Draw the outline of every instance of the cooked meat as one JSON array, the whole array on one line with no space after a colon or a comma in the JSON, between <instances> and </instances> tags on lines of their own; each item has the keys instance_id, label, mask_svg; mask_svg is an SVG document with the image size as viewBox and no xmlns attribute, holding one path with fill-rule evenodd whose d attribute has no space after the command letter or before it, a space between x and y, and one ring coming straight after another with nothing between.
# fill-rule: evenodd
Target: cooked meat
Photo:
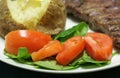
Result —
<instances>
[{"instance_id":1,"label":"cooked meat","mask_svg":"<svg viewBox=\"0 0 120 78\"><path fill-rule=\"evenodd\" d=\"M65 0L66 2L66 6L68 10L68 12L73 14L75 17L79 17L78 18L87 22L90 24L90 28L96 31L100 31L110 35L112 37L114 44L115 48L120 50L120 0Z\"/></svg>"}]
</instances>

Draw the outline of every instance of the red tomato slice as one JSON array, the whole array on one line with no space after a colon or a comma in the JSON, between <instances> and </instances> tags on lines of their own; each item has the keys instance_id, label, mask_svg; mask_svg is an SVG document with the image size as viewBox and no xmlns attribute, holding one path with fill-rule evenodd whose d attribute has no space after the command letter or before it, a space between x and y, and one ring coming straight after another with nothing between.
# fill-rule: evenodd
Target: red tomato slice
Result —
<instances>
[{"instance_id":1,"label":"red tomato slice","mask_svg":"<svg viewBox=\"0 0 120 78\"><path fill-rule=\"evenodd\" d=\"M113 45L112 40L108 35L100 33L89 33L85 36L84 40L85 38L86 46L86 50L89 55L94 59L98 61L101 61L110 60L112 53Z\"/></svg>"},{"instance_id":2,"label":"red tomato slice","mask_svg":"<svg viewBox=\"0 0 120 78\"><path fill-rule=\"evenodd\" d=\"M51 41L43 47L43 48L36 52L34 52L31 54L33 61L37 61L42 60L46 58L57 54L62 51L64 47L63 46L59 41L55 40L54 40L52 41Z\"/></svg>"},{"instance_id":3,"label":"red tomato slice","mask_svg":"<svg viewBox=\"0 0 120 78\"><path fill-rule=\"evenodd\" d=\"M67 65L73 61L77 56L81 54L84 49L85 45L85 43L83 39L81 38L83 37L77 36L75 37L73 37L67 40L64 44L64 50L62 52L58 53L58 56L57 54L56 59L58 63L63 65Z\"/></svg>"},{"instance_id":4,"label":"red tomato slice","mask_svg":"<svg viewBox=\"0 0 120 78\"><path fill-rule=\"evenodd\" d=\"M37 51L50 41L52 40L51 36L47 34L41 32L30 30L15 30L17 31L13 31L9 33L5 36L5 48L7 52L12 54L17 55L18 51L18 48L22 47L26 47L28 49L29 53L31 53L35 51Z\"/></svg>"}]
</instances>

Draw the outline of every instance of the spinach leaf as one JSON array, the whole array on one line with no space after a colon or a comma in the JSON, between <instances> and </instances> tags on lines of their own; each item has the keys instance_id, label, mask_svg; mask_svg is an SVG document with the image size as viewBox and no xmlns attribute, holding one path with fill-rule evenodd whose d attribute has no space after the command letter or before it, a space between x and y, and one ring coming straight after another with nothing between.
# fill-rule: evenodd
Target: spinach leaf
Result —
<instances>
[{"instance_id":1,"label":"spinach leaf","mask_svg":"<svg viewBox=\"0 0 120 78\"><path fill-rule=\"evenodd\" d=\"M28 52L27 48L23 47L21 47L18 49L18 53L17 58L26 59L31 59L31 56Z\"/></svg>"},{"instance_id":2,"label":"spinach leaf","mask_svg":"<svg viewBox=\"0 0 120 78\"><path fill-rule=\"evenodd\" d=\"M21 55L15 56L6 52L5 51L5 55L6 55L10 58L17 62L25 64L31 65L38 68L48 69L53 70L70 70L78 68L78 67L89 68L97 67L109 64L111 62L109 61L97 61L93 60L90 56L89 57L85 51L84 51L82 56L73 61L73 63L72 63L67 66L59 65L56 61L55 59L48 59L40 61L34 62L33 62L31 58L30 60L29 54L25 53L28 51L24 50L27 48L23 48L21 49L20 47L19 52L26 52L24 53L18 53ZM24 57L22 56L27 55Z\"/></svg>"},{"instance_id":3,"label":"spinach leaf","mask_svg":"<svg viewBox=\"0 0 120 78\"><path fill-rule=\"evenodd\" d=\"M80 22L78 25L74 26L73 27L66 30L57 35L54 39L54 40L58 40L62 42L66 41L68 38L75 36L85 36L87 34L88 30L88 25L84 22Z\"/></svg>"},{"instance_id":4,"label":"spinach leaf","mask_svg":"<svg viewBox=\"0 0 120 78\"><path fill-rule=\"evenodd\" d=\"M35 65L39 66L39 68L49 69L54 70L66 70L75 69L75 66L65 66L57 64L58 63L54 60L46 60L42 61L34 62Z\"/></svg>"},{"instance_id":5,"label":"spinach leaf","mask_svg":"<svg viewBox=\"0 0 120 78\"><path fill-rule=\"evenodd\" d=\"M114 55L119 54L119 51L118 50L114 50L116 51L112 52L112 56L116 56Z\"/></svg>"},{"instance_id":6,"label":"spinach leaf","mask_svg":"<svg viewBox=\"0 0 120 78\"><path fill-rule=\"evenodd\" d=\"M54 38L54 40L61 40L59 41L63 42L69 38L73 36L76 29L76 26L73 26L73 27L67 30L63 31Z\"/></svg>"},{"instance_id":7,"label":"spinach leaf","mask_svg":"<svg viewBox=\"0 0 120 78\"><path fill-rule=\"evenodd\" d=\"M106 65L110 63L110 61L97 61L93 60L90 56L89 57L85 51L84 51L82 56L74 61L71 65L76 66L86 67L85 66L87 63L87 66L92 67L96 67Z\"/></svg>"},{"instance_id":8,"label":"spinach leaf","mask_svg":"<svg viewBox=\"0 0 120 78\"><path fill-rule=\"evenodd\" d=\"M16 56L12 54L8 53L5 51L4 54L10 58L13 59L17 59L17 56Z\"/></svg>"},{"instance_id":9,"label":"spinach leaf","mask_svg":"<svg viewBox=\"0 0 120 78\"><path fill-rule=\"evenodd\" d=\"M79 23L76 27L76 32L75 30L74 36L85 36L87 34L88 30L88 25L84 22Z\"/></svg>"},{"instance_id":10,"label":"spinach leaf","mask_svg":"<svg viewBox=\"0 0 120 78\"><path fill-rule=\"evenodd\" d=\"M74 69L77 67L73 66L65 66L57 64L56 60L48 60L48 59L41 61L33 62L29 54L28 53L28 52L26 48L19 48L19 52L17 56L14 55L9 53L5 52L5 55L12 59L16 62L26 64L31 65L38 68L50 69L53 70L67 70Z\"/></svg>"},{"instance_id":11,"label":"spinach leaf","mask_svg":"<svg viewBox=\"0 0 120 78\"><path fill-rule=\"evenodd\" d=\"M21 63L26 64L33 65L33 63L31 57L31 56L28 52L27 48L23 47L21 47L20 49L19 47L18 54L17 56L16 56L7 52L8 51L4 50L6 52L4 54L15 61Z\"/></svg>"}]
</instances>

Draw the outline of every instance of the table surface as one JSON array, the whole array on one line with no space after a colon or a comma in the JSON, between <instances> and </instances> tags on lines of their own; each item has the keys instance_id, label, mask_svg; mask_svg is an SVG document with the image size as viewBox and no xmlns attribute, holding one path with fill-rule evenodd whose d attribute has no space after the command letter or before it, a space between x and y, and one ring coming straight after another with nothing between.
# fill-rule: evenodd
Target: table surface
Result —
<instances>
[{"instance_id":1,"label":"table surface","mask_svg":"<svg viewBox=\"0 0 120 78\"><path fill-rule=\"evenodd\" d=\"M0 62L0 78L25 78L23 77L32 78L61 78L61 77L65 78L69 77L70 78L99 78L103 77L110 78L120 78L120 66L118 67L113 68L109 69L96 72L89 73L77 74L53 74L38 72L32 71L19 68L12 66L2 62Z\"/></svg>"}]
</instances>

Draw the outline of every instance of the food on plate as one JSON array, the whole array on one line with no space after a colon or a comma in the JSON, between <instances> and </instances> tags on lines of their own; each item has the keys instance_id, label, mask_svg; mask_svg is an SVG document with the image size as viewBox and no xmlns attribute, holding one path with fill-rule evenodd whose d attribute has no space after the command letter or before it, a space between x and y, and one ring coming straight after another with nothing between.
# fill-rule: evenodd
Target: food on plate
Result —
<instances>
[{"instance_id":1,"label":"food on plate","mask_svg":"<svg viewBox=\"0 0 120 78\"><path fill-rule=\"evenodd\" d=\"M95 60L100 61L110 60L112 56L113 46L112 40L108 35L100 33L95 33L91 32L93 33L88 33L85 37L85 39L84 37L86 44L86 48L85 46L86 50L86 51L88 54L89 55Z\"/></svg>"},{"instance_id":2,"label":"food on plate","mask_svg":"<svg viewBox=\"0 0 120 78\"><path fill-rule=\"evenodd\" d=\"M39 50L40 49L50 41L52 40L51 36L42 32L35 31L31 30L14 30L16 31L12 31L5 36L5 49L8 53L16 55L18 54L18 49L21 47L26 47L27 48L29 53L31 53Z\"/></svg>"},{"instance_id":3,"label":"food on plate","mask_svg":"<svg viewBox=\"0 0 120 78\"><path fill-rule=\"evenodd\" d=\"M22 29L26 29L39 31L44 32L48 34L53 34L51 35L57 34L61 31L65 29L64 28L66 20L66 15L65 6L63 0L0 0L0 7L1 5L0 10L0 35L3 37L9 32L13 30Z\"/></svg>"},{"instance_id":4,"label":"food on plate","mask_svg":"<svg viewBox=\"0 0 120 78\"><path fill-rule=\"evenodd\" d=\"M114 43L114 47L119 50L120 50L120 0L65 0L66 2L66 6L68 10L68 12L73 14L73 15L81 20L83 20L89 23L90 28L96 31L100 31L108 34L112 37Z\"/></svg>"},{"instance_id":5,"label":"food on plate","mask_svg":"<svg viewBox=\"0 0 120 78\"><path fill-rule=\"evenodd\" d=\"M43 48L36 52L33 52L31 55L33 61L39 61L44 59L48 57L50 57L56 55L64 49L63 45L57 40L52 40L54 41L51 41L43 47Z\"/></svg>"},{"instance_id":6,"label":"food on plate","mask_svg":"<svg viewBox=\"0 0 120 78\"><path fill-rule=\"evenodd\" d=\"M30 30L18 30L9 32L5 37L5 42L6 42L4 51L6 52L4 54L8 56L10 58L16 61L24 64L28 64L34 66L38 68L44 69L59 70L68 70L75 69L80 67L84 67L85 68L84 66L97 67L106 65L110 64L111 59L112 55L112 39L107 35L99 33L93 32L92 33L88 32L88 25L84 22L82 22L75 26L73 26L73 27L63 31L54 37L51 38L51 36L47 34L41 32ZM99 56L99 58L97 57L95 56Z\"/></svg>"},{"instance_id":7,"label":"food on plate","mask_svg":"<svg viewBox=\"0 0 120 78\"><path fill-rule=\"evenodd\" d=\"M83 51L85 46L85 42L82 38L81 36L77 36L73 37L69 39L66 41L65 40L64 46L64 50L59 53L58 54L56 57L57 62L62 65L68 65L69 64L76 58L81 54L82 54Z\"/></svg>"}]
</instances>

